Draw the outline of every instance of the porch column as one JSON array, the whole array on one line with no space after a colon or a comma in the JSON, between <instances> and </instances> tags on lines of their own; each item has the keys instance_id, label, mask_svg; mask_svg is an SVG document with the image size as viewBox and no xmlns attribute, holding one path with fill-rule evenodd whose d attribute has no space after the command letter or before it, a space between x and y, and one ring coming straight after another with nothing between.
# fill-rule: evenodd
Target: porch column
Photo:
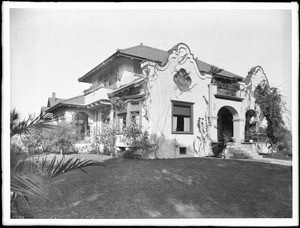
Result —
<instances>
[{"instance_id":1,"label":"porch column","mask_svg":"<svg viewBox=\"0 0 300 228\"><path fill-rule=\"evenodd\" d=\"M126 112L126 127L129 127L131 124L131 103L129 102L127 103Z\"/></svg>"},{"instance_id":2,"label":"porch column","mask_svg":"<svg viewBox=\"0 0 300 228\"><path fill-rule=\"evenodd\" d=\"M234 134L233 136L236 142L240 142L239 143L244 141L244 135L245 123L245 119L233 119L233 134Z\"/></svg>"},{"instance_id":3,"label":"porch column","mask_svg":"<svg viewBox=\"0 0 300 228\"><path fill-rule=\"evenodd\" d=\"M100 109L97 114L98 115L97 118L97 128L96 126L97 130L96 128L97 135L100 134L101 134L102 124L102 113Z\"/></svg>"},{"instance_id":4,"label":"porch column","mask_svg":"<svg viewBox=\"0 0 300 228\"><path fill-rule=\"evenodd\" d=\"M209 134L212 142L217 142L218 140L217 122L218 117L212 116L209 117L210 123Z\"/></svg>"},{"instance_id":5,"label":"porch column","mask_svg":"<svg viewBox=\"0 0 300 228\"><path fill-rule=\"evenodd\" d=\"M113 125L114 123L114 110L111 104L110 115L109 114L110 118L110 124Z\"/></svg>"}]
</instances>

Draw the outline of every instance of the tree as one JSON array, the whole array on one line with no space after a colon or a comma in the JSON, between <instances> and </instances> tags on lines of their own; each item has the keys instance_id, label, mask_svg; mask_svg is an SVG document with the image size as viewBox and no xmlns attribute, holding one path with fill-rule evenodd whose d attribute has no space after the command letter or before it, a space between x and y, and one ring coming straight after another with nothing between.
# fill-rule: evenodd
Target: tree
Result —
<instances>
[{"instance_id":1,"label":"tree","mask_svg":"<svg viewBox=\"0 0 300 228\"><path fill-rule=\"evenodd\" d=\"M283 114L285 110L285 103L282 98L282 96L279 92L277 88L262 85L258 85L254 92L255 101L260 108L262 115L266 118L267 122L267 127L266 132L269 142L274 150L278 152L278 146L283 144L288 138L290 134L286 133L289 131L286 128L283 118Z\"/></svg>"}]
</instances>

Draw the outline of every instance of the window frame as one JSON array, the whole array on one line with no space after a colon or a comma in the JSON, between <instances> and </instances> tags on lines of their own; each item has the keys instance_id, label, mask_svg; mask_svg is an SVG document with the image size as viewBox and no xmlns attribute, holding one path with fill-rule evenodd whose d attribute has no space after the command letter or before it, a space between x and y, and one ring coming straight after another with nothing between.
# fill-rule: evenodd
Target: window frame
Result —
<instances>
[{"instance_id":1,"label":"window frame","mask_svg":"<svg viewBox=\"0 0 300 228\"><path fill-rule=\"evenodd\" d=\"M171 108L172 106L171 113L171 134L194 134L193 119L194 115L193 110L194 102L179 101L171 100ZM174 108L175 104L176 106L189 107L191 109L190 122L190 131L186 132L182 131L173 131L173 118Z\"/></svg>"}]
</instances>

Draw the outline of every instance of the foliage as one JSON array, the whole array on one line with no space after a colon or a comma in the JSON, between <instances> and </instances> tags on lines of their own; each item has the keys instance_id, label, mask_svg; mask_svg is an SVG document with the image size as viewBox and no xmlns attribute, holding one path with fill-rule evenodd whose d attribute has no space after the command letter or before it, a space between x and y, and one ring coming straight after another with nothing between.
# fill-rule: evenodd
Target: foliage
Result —
<instances>
[{"instance_id":1,"label":"foliage","mask_svg":"<svg viewBox=\"0 0 300 228\"><path fill-rule=\"evenodd\" d=\"M148 131L142 131L135 122L132 122L131 125L123 129L123 142L127 144L130 149L125 155L125 157L132 158L139 158L143 156L152 146L149 139L149 135Z\"/></svg>"},{"instance_id":2,"label":"foliage","mask_svg":"<svg viewBox=\"0 0 300 228\"><path fill-rule=\"evenodd\" d=\"M223 71L224 70L215 66L211 66L209 72L207 72L213 76L213 77L218 75L219 73Z\"/></svg>"},{"instance_id":3,"label":"foliage","mask_svg":"<svg viewBox=\"0 0 300 228\"><path fill-rule=\"evenodd\" d=\"M120 98L118 97L114 97L110 99L110 101L114 109L124 109L126 107L126 103Z\"/></svg>"},{"instance_id":4,"label":"foliage","mask_svg":"<svg viewBox=\"0 0 300 228\"><path fill-rule=\"evenodd\" d=\"M284 149L283 145L288 147L287 150L291 150L291 142L289 146L286 139L290 133L286 128L283 119L283 114L285 110L285 104L282 98L282 96L279 92L277 88L266 86L258 85L254 91L254 95L256 102L260 108L262 116L266 118L268 124L267 125L266 134L268 138L269 144L270 142L272 148L276 151Z\"/></svg>"},{"instance_id":5,"label":"foliage","mask_svg":"<svg viewBox=\"0 0 300 228\"><path fill-rule=\"evenodd\" d=\"M53 132L50 136L49 141L50 139L51 150L58 150L54 148L58 148L62 155L63 154L74 153L76 150L74 146L75 143L80 139L80 135L78 133L77 128L74 124L67 124L67 123L63 121L58 124L59 128L59 129Z\"/></svg>"},{"instance_id":6,"label":"foliage","mask_svg":"<svg viewBox=\"0 0 300 228\"><path fill-rule=\"evenodd\" d=\"M65 159L64 155L61 159L57 159L55 155L49 162L45 156L40 161L39 156L37 159L31 158L24 160L18 161L11 173L11 183L12 201L15 202L18 197L24 197L29 205L28 197L36 198L35 197L46 199L49 200L48 195L49 193L48 188L51 180L56 177L63 174L76 169L79 169L85 172L82 168L90 166L103 165L102 163L91 160L83 160L74 157L67 159Z\"/></svg>"},{"instance_id":7,"label":"foliage","mask_svg":"<svg viewBox=\"0 0 300 228\"><path fill-rule=\"evenodd\" d=\"M225 142L219 142L217 143L211 143L212 150L213 154L213 157L218 157L218 158L222 157L222 155L227 146L227 145L223 143Z\"/></svg>"},{"instance_id":8,"label":"foliage","mask_svg":"<svg viewBox=\"0 0 300 228\"><path fill-rule=\"evenodd\" d=\"M103 153L106 155L111 155L109 156L115 155L116 150L115 146L116 140L116 126L113 124L108 123L110 122L104 122L103 125L102 135L101 133L99 137L99 141L103 146Z\"/></svg>"},{"instance_id":9,"label":"foliage","mask_svg":"<svg viewBox=\"0 0 300 228\"><path fill-rule=\"evenodd\" d=\"M80 135L78 130L79 126L74 123L69 124L64 121L59 121L55 126L57 128L46 131L32 132L31 134L27 134L22 136L22 141L28 146L33 147L35 151L40 147L39 151L45 151L55 153L67 154L76 152L76 149L74 145L80 139Z\"/></svg>"},{"instance_id":10,"label":"foliage","mask_svg":"<svg viewBox=\"0 0 300 228\"><path fill-rule=\"evenodd\" d=\"M41 161L25 157L21 158L11 151L12 156L11 157L11 201L15 206L17 212L12 211L11 213L13 217L17 218L23 216L18 216L19 212L16 198L23 197L29 205L28 197L48 199L48 189L49 181L54 177L76 169L79 169L83 171L82 168L93 165L97 165L99 164L91 160L85 160L73 159L65 160L64 157L59 161L54 156L49 165L45 159ZM56 130L61 127L50 124L53 119L43 119L43 115L33 119L30 116L27 120L19 121L19 113L15 109L11 111L10 128L10 134L11 138L16 135L27 136L49 130Z\"/></svg>"},{"instance_id":11,"label":"foliage","mask_svg":"<svg viewBox=\"0 0 300 228\"><path fill-rule=\"evenodd\" d=\"M237 80L227 80L219 78L215 80L214 83L215 84L219 87L218 88L231 91L235 92L239 90L240 89L240 85L239 85Z\"/></svg>"},{"instance_id":12,"label":"foliage","mask_svg":"<svg viewBox=\"0 0 300 228\"><path fill-rule=\"evenodd\" d=\"M221 135L221 140L217 143L213 143L211 144L214 157L222 157L227 146L229 141L230 142L234 140L233 139L232 136L231 138L232 132L228 130L224 130L218 129L218 130Z\"/></svg>"},{"instance_id":13,"label":"foliage","mask_svg":"<svg viewBox=\"0 0 300 228\"><path fill-rule=\"evenodd\" d=\"M76 146L75 144L75 150L80 154L87 154L85 153L94 154L98 154L100 151L99 146L97 142L94 142L96 143L82 145L82 146L77 144Z\"/></svg>"},{"instance_id":14,"label":"foliage","mask_svg":"<svg viewBox=\"0 0 300 228\"><path fill-rule=\"evenodd\" d=\"M17 109L13 109L10 113L10 137L12 137L17 134L22 135L26 135L34 133L39 133L44 130L45 131L53 129L57 129L55 128L57 127L52 124L53 120L53 118L49 119L50 118L45 118L45 116L39 116L35 118L31 115L27 118L27 120L24 119L22 122L20 119L20 114L15 110Z\"/></svg>"}]
</instances>

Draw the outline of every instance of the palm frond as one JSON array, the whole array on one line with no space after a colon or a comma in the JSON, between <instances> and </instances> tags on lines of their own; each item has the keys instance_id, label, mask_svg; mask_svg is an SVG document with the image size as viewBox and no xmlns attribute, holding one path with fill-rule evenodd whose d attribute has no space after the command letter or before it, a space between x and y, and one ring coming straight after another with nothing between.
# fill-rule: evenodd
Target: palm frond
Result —
<instances>
[{"instance_id":1,"label":"palm frond","mask_svg":"<svg viewBox=\"0 0 300 228\"><path fill-rule=\"evenodd\" d=\"M11 175L11 192L13 192L14 199L15 198L19 197L17 196L30 197L37 197L45 199L48 199L48 186L44 178L39 175L32 173L25 173L13 172Z\"/></svg>"},{"instance_id":2,"label":"palm frond","mask_svg":"<svg viewBox=\"0 0 300 228\"><path fill-rule=\"evenodd\" d=\"M213 76L215 76L224 70L221 68L219 68L215 66L211 66L210 71L209 69L209 73Z\"/></svg>"},{"instance_id":3,"label":"palm frond","mask_svg":"<svg viewBox=\"0 0 300 228\"><path fill-rule=\"evenodd\" d=\"M50 118L43 116L39 116L33 119L29 117L25 120L20 121L20 116L18 112L14 109L13 109L10 114L10 137L11 137L17 134L21 135L23 134L27 135L34 132L40 133L41 131L45 131L57 129L60 127L58 125L54 125L53 122L56 118L56 116L53 116Z\"/></svg>"},{"instance_id":4,"label":"palm frond","mask_svg":"<svg viewBox=\"0 0 300 228\"><path fill-rule=\"evenodd\" d=\"M75 158L75 157L67 159L66 161L64 157L57 161L56 156L51 159L49 166L43 174L43 176L47 178L47 179L51 179L55 177L65 173L73 170L78 169L82 170L82 168L90 166L103 166L105 165L101 162L97 162L92 160L87 160L85 159L81 160L81 158Z\"/></svg>"}]
</instances>

